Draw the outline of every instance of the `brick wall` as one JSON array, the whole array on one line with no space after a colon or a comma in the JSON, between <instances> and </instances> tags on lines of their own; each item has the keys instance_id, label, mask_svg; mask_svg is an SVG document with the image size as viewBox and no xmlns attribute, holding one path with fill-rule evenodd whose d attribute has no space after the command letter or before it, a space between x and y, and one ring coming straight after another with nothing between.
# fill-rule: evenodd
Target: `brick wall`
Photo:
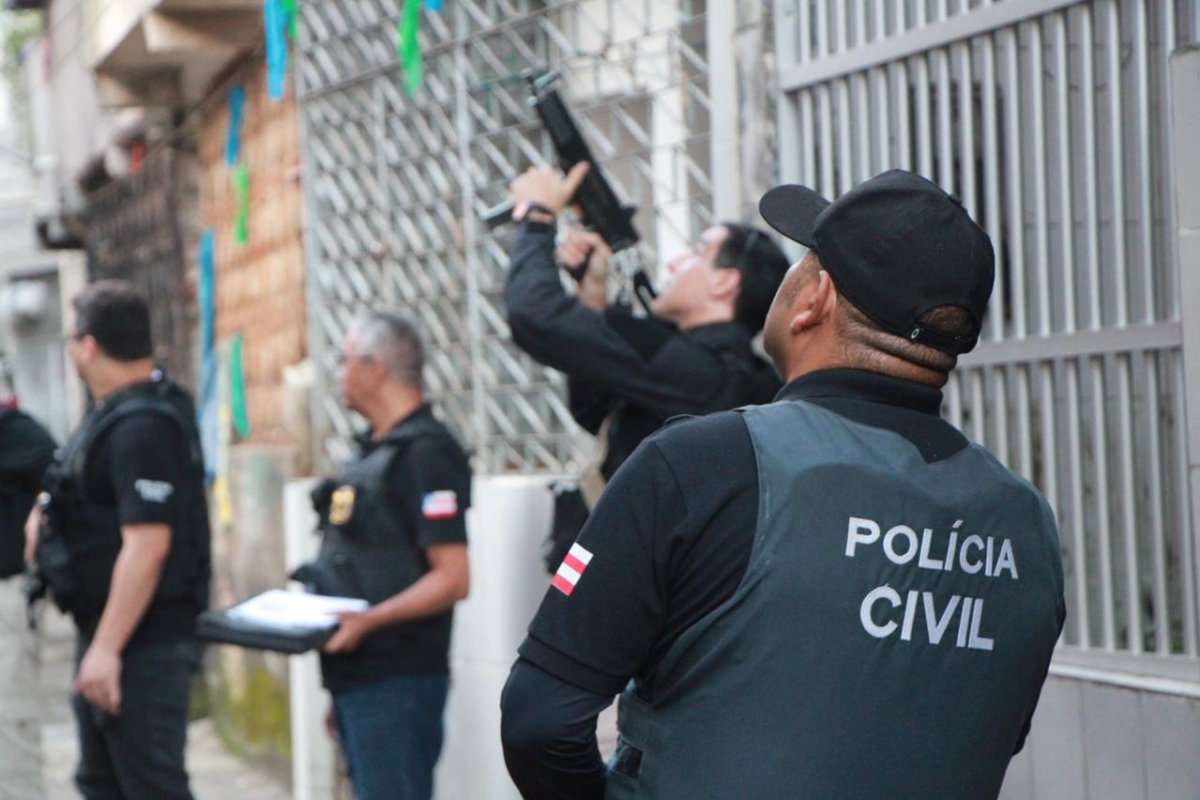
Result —
<instances>
[{"instance_id":1,"label":"brick wall","mask_svg":"<svg viewBox=\"0 0 1200 800\"><path fill-rule=\"evenodd\" d=\"M304 359L307 350L300 170L299 124L291 84L284 99L273 101L267 96L265 65L260 57L246 63L227 85L243 84L246 92L241 133L241 159L250 171L249 242L237 245L234 234L237 203L233 167L226 165L226 143L229 125L227 91L205 108L199 126L199 145L202 226L216 230L216 337L218 344L241 332L243 338L248 410L251 424L251 441L259 443L295 443L284 421L283 368Z\"/></svg>"}]
</instances>

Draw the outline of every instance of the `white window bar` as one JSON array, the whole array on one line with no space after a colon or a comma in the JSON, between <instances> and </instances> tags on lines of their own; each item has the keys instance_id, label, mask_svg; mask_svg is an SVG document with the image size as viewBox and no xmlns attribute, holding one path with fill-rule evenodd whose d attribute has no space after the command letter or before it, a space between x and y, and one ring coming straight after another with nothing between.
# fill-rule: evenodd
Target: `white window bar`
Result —
<instances>
[{"instance_id":1,"label":"white window bar","mask_svg":"<svg viewBox=\"0 0 1200 800\"><path fill-rule=\"evenodd\" d=\"M853 108L855 153L854 158L856 166L852 182L857 183L870 177L871 123L869 89L866 75L858 73L850 77L853 99Z\"/></svg>"},{"instance_id":2,"label":"white window bar","mask_svg":"<svg viewBox=\"0 0 1200 800\"><path fill-rule=\"evenodd\" d=\"M1151 204L1151 179L1152 161L1150 153L1150 127L1151 115L1149 97L1151 86L1148 61L1148 37L1147 14L1144 0L1133 0L1134 23L1132 36L1133 50L1134 82L1136 94L1136 111L1137 168L1140 179L1138 187L1140 244L1140 270L1143 278L1144 310L1142 321L1149 323L1156 321L1153 243L1153 220ZM1169 0L1163 5L1172 5Z\"/></svg>"},{"instance_id":3,"label":"white window bar","mask_svg":"<svg viewBox=\"0 0 1200 800\"><path fill-rule=\"evenodd\" d=\"M916 91L917 139L918 150L917 171L927 178L933 179L933 146L931 124L930 74L928 58L925 54L914 56Z\"/></svg>"},{"instance_id":4,"label":"white window bar","mask_svg":"<svg viewBox=\"0 0 1200 800\"><path fill-rule=\"evenodd\" d=\"M1114 616L1114 579L1112 567L1108 463L1108 440L1106 423L1104 367L1102 357L1092 357L1088 361L1091 376L1092 424L1091 436L1094 477L1094 494L1095 528L1098 547L1100 589L1101 593L1101 640L1105 649L1112 650L1116 648L1116 626Z\"/></svg>"},{"instance_id":5,"label":"white window bar","mask_svg":"<svg viewBox=\"0 0 1200 800\"><path fill-rule=\"evenodd\" d=\"M1000 126L997 113L996 80L990 78L982 82L982 135L985 194L985 228L992 241L997 264L1004 264L1005 248L1004 238L1002 234L999 157L1000 144L999 140ZM1006 276L1003 269L997 269L993 291L988 310L990 337L994 342L1002 339L1004 334ZM987 76L995 76L995 43L992 35L984 35L979 40L981 56L981 74Z\"/></svg>"},{"instance_id":6,"label":"white window bar","mask_svg":"<svg viewBox=\"0 0 1200 800\"><path fill-rule=\"evenodd\" d=\"M1162 480L1159 366L1161 359L1167 354L1150 351L1145 354L1146 366L1146 421L1150 432L1145 440L1147 451L1146 464L1147 502L1150 519L1150 542L1153 577L1153 626L1155 638L1155 652L1160 655L1168 655L1171 648L1171 616L1168 595L1168 580L1166 562L1166 531L1164 523L1164 505L1166 490Z\"/></svg>"},{"instance_id":7,"label":"white window bar","mask_svg":"<svg viewBox=\"0 0 1200 800\"><path fill-rule=\"evenodd\" d=\"M909 88L908 67L906 61L899 61L892 65L892 84L894 88L895 108L895 127L897 135L897 145L898 157L895 166L902 169L911 170L912 166L910 130Z\"/></svg>"},{"instance_id":8,"label":"white window bar","mask_svg":"<svg viewBox=\"0 0 1200 800\"><path fill-rule=\"evenodd\" d=\"M1007 157L1008 235L1009 269L1013 317L1009 335L1014 338L1025 337L1028 333L1026 318L1027 295L1025 290L1023 188L1020 152L1022 121L1020 101L1020 75L1018 65L1019 51L1016 29L1007 29L999 35L1005 54L1005 114L1007 125L1005 148Z\"/></svg>"},{"instance_id":9,"label":"white window bar","mask_svg":"<svg viewBox=\"0 0 1200 800\"><path fill-rule=\"evenodd\" d=\"M1097 177L1100 166L1097 157L1095 108L1094 104L1095 82L1093 58L1094 48L1094 26L1090 6L1080 6L1081 34L1080 54L1083 90L1080 94L1082 108L1085 161L1083 171L1085 180L1084 195L1086 206L1086 228L1088 245L1089 326L1093 331L1103 328L1103 309L1101 293L1101 264L1099 210L1099 201Z\"/></svg>"},{"instance_id":10,"label":"white window bar","mask_svg":"<svg viewBox=\"0 0 1200 800\"><path fill-rule=\"evenodd\" d=\"M874 167L868 170L873 174L877 174L891 167L893 162L890 156L891 124L889 115L888 88L888 79L886 69L881 67L871 70L871 81L873 85L873 96L875 101L876 115L874 136L877 147L875 155Z\"/></svg>"},{"instance_id":11,"label":"white window bar","mask_svg":"<svg viewBox=\"0 0 1200 800\"><path fill-rule=\"evenodd\" d=\"M1198 624L1196 563L1193 536L1189 535L1191 512L1189 497L1189 470L1187 450L1182 440L1183 432L1186 426L1187 415L1183 359L1181 351L1174 351L1169 354L1173 365L1171 372L1173 378L1172 393L1174 400L1172 412L1177 438L1176 455L1173 472L1176 478L1177 509L1180 551L1178 560L1183 586L1183 637L1185 655L1200 656L1200 628Z\"/></svg>"},{"instance_id":12,"label":"white window bar","mask_svg":"<svg viewBox=\"0 0 1200 800\"><path fill-rule=\"evenodd\" d=\"M1087 559L1088 549L1085 538L1083 455L1080 384L1078 361L1070 358L1064 365L1067 373L1066 394L1066 409L1068 416L1067 454L1071 489L1070 516L1069 520L1070 530L1061 532L1068 536L1070 544L1070 563L1073 568L1075 613L1074 627L1076 632L1074 643L1082 649L1088 649L1091 644L1090 626L1089 573Z\"/></svg>"},{"instance_id":13,"label":"white window bar","mask_svg":"<svg viewBox=\"0 0 1200 800\"><path fill-rule=\"evenodd\" d=\"M835 138L830 141L831 148L828 154L832 157L835 151L838 157L837 190L835 195L825 195L831 199L849 190L854 184L855 169L853 164L852 141L850 134L852 113L850 106L849 78L841 78L834 82L837 112Z\"/></svg>"}]
</instances>

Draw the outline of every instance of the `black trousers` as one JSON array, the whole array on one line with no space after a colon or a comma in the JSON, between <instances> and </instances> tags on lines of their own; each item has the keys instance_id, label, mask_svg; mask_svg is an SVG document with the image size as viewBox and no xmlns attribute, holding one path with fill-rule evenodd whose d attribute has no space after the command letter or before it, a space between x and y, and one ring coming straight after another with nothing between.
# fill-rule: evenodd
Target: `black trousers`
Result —
<instances>
[{"instance_id":1,"label":"black trousers","mask_svg":"<svg viewBox=\"0 0 1200 800\"><path fill-rule=\"evenodd\" d=\"M191 681L199 663L202 645L193 639L130 645L122 655L121 690L121 712L114 716L100 710L75 693L71 700L78 727L81 757L74 781L85 800L192 800L184 760ZM76 670L90 642L80 637L77 645Z\"/></svg>"}]
</instances>

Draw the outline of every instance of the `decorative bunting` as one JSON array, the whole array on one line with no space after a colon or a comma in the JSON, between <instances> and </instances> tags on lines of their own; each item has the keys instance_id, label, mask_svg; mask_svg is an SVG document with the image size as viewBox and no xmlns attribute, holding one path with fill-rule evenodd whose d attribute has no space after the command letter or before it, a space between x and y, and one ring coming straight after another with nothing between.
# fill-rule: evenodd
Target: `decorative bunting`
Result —
<instances>
[{"instance_id":1,"label":"decorative bunting","mask_svg":"<svg viewBox=\"0 0 1200 800\"><path fill-rule=\"evenodd\" d=\"M278 100L284 96L287 59L287 41L286 36L288 24L282 5L282 0L265 0L264 5L265 46L266 52L268 92L271 99Z\"/></svg>"},{"instance_id":2,"label":"decorative bunting","mask_svg":"<svg viewBox=\"0 0 1200 800\"><path fill-rule=\"evenodd\" d=\"M421 0L405 0L397 35L397 52L404 69L407 91L411 96L421 87L423 79L422 56L418 36L421 7Z\"/></svg>"},{"instance_id":3,"label":"decorative bunting","mask_svg":"<svg viewBox=\"0 0 1200 800\"><path fill-rule=\"evenodd\" d=\"M200 316L201 371L197 414L201 445L204 456L206 478L211 481L215 477L217 453L219 445L218 414L219 399L218 392L218 373L219 359L214 347L215 295L215 232L209 228L202 233L199 244L199 270L198 293Z\"/></svg>"},{"instance_id":4,"label":"decorative bunting","mask_svg":"<svg viewBox=\"0 0 1200 800\"><path fill-rule=\"evenodd\" d=\"M425 8L432 12L441 12L443 9L443 0L425 0Z\"/></svg>"},{"instance_id":5,"label":"decorative bunting","mask_svg":"<svg viewBox=\"0 0 1200 800\"><path fill-rule=\"evenodd\" d=\"M198 299L200 315L200 342L202 355L206 355L213 349L214 337L215 304L214 299L215 263L215 232L211 229L206 229L200 236L198 258L199 266Z\"/></svg>"},{"instance_id":6,"label":"decorative bunting","mask_svg":"<svg viewBox=\"0 0 1200 800\"><path fill-rule=\"evenodd\" d=\"M228 96L229 118L229 126L226 145L226 164L232 167L237 163L240 156L241 133L245 96L245 87L239 84L230 88Z\"/></svg>"},{"instance_id":7,"label":"decorative bunting","mask_svg":"<svg viewBox=\"0 0 1200 800\"><path fill-rule=\"evenodd\" d=\"M289 40L293 40L296 38L298 13L297 6L297 0L282 0L282 7L286 22L286 29Z\"/></svg>"},{"instance_id":8,"label":"decorative bunting","mask_svg":"<svg viewBox=\"0 0 1200 800\"><path fill-rule=\"evenodd\" d=\"M234 335L230 349L230 407L234 428L243 439L249 437L251 431L247 405L245 379L243 361L243 339L241 333Z\"/></svg>"},{"instance_id":9,"label":"decorative bunting","mask_svg":"<svg viewBox=\"0 0 1200 800\"><path fill-rule=\"evenodd\" d=\"M248 220L250 200L250 182L248 170L246 164L240 164L237 168L234 175L236 198L236 211L234 240L238 244L243 245L247 243L249 238L248 229Z\"/></svg>"}]
</instances>

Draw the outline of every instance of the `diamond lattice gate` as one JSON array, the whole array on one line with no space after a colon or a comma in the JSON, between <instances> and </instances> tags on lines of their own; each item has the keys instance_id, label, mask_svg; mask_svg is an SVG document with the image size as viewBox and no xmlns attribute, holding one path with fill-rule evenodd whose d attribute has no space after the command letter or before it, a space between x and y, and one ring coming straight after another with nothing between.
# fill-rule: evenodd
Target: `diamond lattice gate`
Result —
<instances>
[{"instance_id":1,"label":"diamond lattice gate","mask_svg":"<svg viewBox=\"0 0 1200 800\"><path fill-rule=\"evenodd\" d=\"M531 362L511 345L500 299L510 232L490 232L479 221L480 212L503 198L506 181L533 162L550 162L548 144L526 104L522 70L551 66L564 70L563 93L623 198L637 205L643 264L682 247L711 220L710 111L703 0L576 0L544 3L527 0L455 0L438 13L422 12L420 39L424 55L424 85L410 95L394 49L402 0L342 0L301 4L298 79L304 133L311 345L318 368L316 423L325 459L338 458L350 426L334 392L334 357L346 325L362 307L381 304L403 308L418 318L428 346L427 388L447 421L473 449L477 473L575 470L588 445L570 420L558 375Z\"/></svg>"}]
</instances>

